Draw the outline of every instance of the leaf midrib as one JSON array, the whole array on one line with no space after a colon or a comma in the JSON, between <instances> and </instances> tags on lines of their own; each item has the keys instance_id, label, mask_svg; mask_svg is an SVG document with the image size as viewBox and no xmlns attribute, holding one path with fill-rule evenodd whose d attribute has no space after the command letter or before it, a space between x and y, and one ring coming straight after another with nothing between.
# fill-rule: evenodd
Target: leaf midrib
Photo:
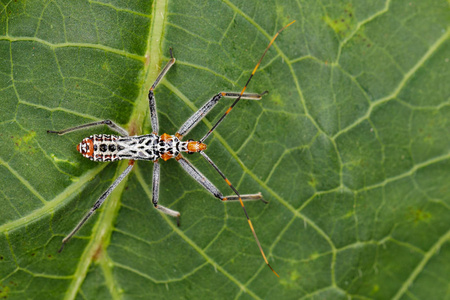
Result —
<instances>
[{"instance_id":1,"label":"leaf midrib","mask_svg":"<svg viewBox=\"0 0 450 300\"><path fill-rule=\"evenodd\" d=\"M162 40L163 29L165 25L164 17L167 12L167 8L168 0L154 1L154 8L152 12L152 22L149 31L149 35L146 54L143 61L149 63L144 66L145 71L145 80L137 97L135 105L128 123L126 127L131 134L140 134L148 111L148 101L146 95L151 83L157 76L159 69L159 63L162 59L159 42ZM91 241L85 249L81 257L72 281L66 292L64 299L68 300L75 299L79 290L83 283L93 259L93 254L99 249L106 251L113 228L113 223L120 208L120 200L128 178L125 178L122 182L111 194L93 229L94 236ZM112 276L104 276L105 283L114 299L122 299L118 293L119 287ZM101 267L105 274L111 274L111 264L105 262L106 256L100 258ZM128 161L119 162L117 174L120 174L126 167Z\"/></svg>"}]
</instances>

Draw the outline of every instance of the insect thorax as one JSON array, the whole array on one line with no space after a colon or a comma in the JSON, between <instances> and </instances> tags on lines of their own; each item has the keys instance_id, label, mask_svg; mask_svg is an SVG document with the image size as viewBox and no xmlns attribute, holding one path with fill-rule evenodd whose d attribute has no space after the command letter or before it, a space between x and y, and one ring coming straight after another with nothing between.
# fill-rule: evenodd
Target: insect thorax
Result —
<instances>
[{"instance_id":1,"label":"insect thorax","mask_svg":"<svg viewBox=\"0 0 450 300\"><path fill-rule=\"evenodd\" d=\"M181 141L175 136L164 134L160 136L154 134L126 137L103 134L98 134L86 138L77 146L77 150L85 157L94 161L103 162L114 161L123 159L142 160L146 160L155 161L161 158L165 160L178 156L182 152L191 152L189 145L192 141L185 142Z\"/></svg>"}]
</instances>

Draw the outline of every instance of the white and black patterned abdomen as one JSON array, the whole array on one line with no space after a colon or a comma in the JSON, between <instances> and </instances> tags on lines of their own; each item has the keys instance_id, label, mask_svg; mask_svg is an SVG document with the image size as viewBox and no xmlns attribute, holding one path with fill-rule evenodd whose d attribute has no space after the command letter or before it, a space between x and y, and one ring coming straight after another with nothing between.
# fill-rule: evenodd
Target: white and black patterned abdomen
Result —
<instances>
[{"instance_id":1,"label":"white and black patterned abdomen","mask_svg":"<svg viewBox=\"0 0 450 300\"><path fill-rule=\"evenodd\" d=\"M166 134L160 136L153 134L126 137L103 134L97 134L84 139L77 147L78 151L86 157L94 161L103 162L120 160L124 159L137 160L144 160L155 161L159 159L167 160L173 157L177 157L182 152L188 152L197 151L195 147L196 142L189 141L187 142L180 141L177 137ZM193 148L188 145L194 144Z\"/></svg>"},{"instance_id":2,"label":"white and black patterned abdomen","mask_svg":"<svg viewBox=\"0 0 450 300\"><path fill-rule=\"evenodd\" d=\"M137 136L125 137L119 137L117 143L119 152L118 153L119 159L147 160L154 161L160 158L159 153L159 136L152 134Z\"/></svg>"},{"instance_id":3,"label":"white and black patterned abdomen","mask_svg":"<svg viewBox=\"0 0 450 300\"><path fill-rule=\"evenodd\" d=\"M119 136L104 134L100 134L96 135L91 135L90 137L86 138L77 146L77 150L84 156L94 161L105 162L119 160L118 151L119 153L117 142L120 137Z\"/></svg>"},{"instance_id":4,"label":"white and black patterned abdomen","mask_svg":"<svg viewBox=\"0 0 450 300\"><path fill-rule=\"evenodd\" d=\"M119 151L118 155L120 159L147 160L155 161L161 158L165 160L175 157L181 152L187 152L187 142L180 141L177 137L164 134L160 136L153 134L148 135L125 137L119 137L117 143Z\"/></svg>"}]
</instances>

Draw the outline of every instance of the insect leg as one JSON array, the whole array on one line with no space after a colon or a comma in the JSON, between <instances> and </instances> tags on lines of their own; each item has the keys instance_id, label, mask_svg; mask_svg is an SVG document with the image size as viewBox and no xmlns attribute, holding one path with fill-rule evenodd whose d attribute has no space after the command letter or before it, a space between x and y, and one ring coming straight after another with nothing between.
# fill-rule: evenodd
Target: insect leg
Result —
<instances>
[{"instance_id":1,"label":"insect leg","mask_svg":"<svg viewBox=\"0 0 450 300\"><path fill-rule=\"evenodd\" d=\"M163 206L159 205L158 204L159 197L160 177L160 166L158 162L154 162L153 172L152 191L152 202L155 208L163 213L173 217L176 217L178 226L179 226L179 220L180 214L178 211L172 210Z\"/></svg>"},{"instance_id":2,"label":"insect leg","mask_svg":"<svg viewBox=\"0 0 450 300\"><path fill-rule=\"evenodd\" d=\"M59 135L63 135L70 132L77 131L83 129L97 126L102 125L107 125L111 130L115 131L121 135L124 136L128 136L128 132L124 129L110 120L105 120L101 121L95 122L85 124L70 128L58 131L47 130L47 133L55 133Z\"/></svg>"},{"instance_id":3,"label":"insect leg","mask_svg":"<svg viewBox=\"0 0 450 300\"><path fill-rule=\"evenodd\" d=\"M106 191L102 194L89 211L83 218L76 226L69 235L68 235L63 239L61 247L58 252L62 251L65 245L71 238L85 223L102 204L109 195L119 184L128 174L132 169L133 167L134 161L131 160L128 166L124 172L116 179Z\"/></svg>"},{"instance_id":4,"label":"insect leg","mask_svg":"<svg viewBox=\"0 0 450 300\"><path fill-rule=\"evenodd\" d=\"M180 138L188 133L192 129L202 120L204 116L210 112L219 101L222 97L231 98L235 98L240 96L240 93L230 92L220 92L209 100L182 125L176 134L178 138ZM267 91L260 94L254 93L248 93L242 94L241 98L243 99L256 100L260 100L263 95L267 93Z\"/></svg>"},{"instance_id":5,"label":"insect leg","mask_svg":"<svg viewBox=\"0 0 450 300\"><path fill-rule=\"evenodd\" d=\"M151 122L153 133L157 134L159 130L159 124L157 114L156 103L153 91L171 67L175 62L176 60L173 56L172 48L169 49L171 58L169 61L161 71L157 77L155 81L151 87L148 95L150 112Z\"/></svg>"},{"instance_id":6,"label":"insect leg","mask_svg":"<svg viewBox=\"0 0 450 300\"><path fill-rule=\"evenodd\" d=\"M261 201L266 204L269 202L267 201L262 198L262 194L260 192L256 194L247 194L241 195L242 200L249 201ZM239 196L237 195L230 195L225 197L227 202L235 202L239 201Z\"/></svg>"},{"instance_id":7,"label":"insect leg","mask_svg":"<svg viewBox=\"0 0 450 300\"><path fill-rule=\"evenodd\" d=\"M226 182L229 186L234 192L238 198L243 209L249 225L257 244L266 264L267 264L270 269L279 277L279 276L270 265L267 259L260 243L253 226L246 210L243 201L242 197L237 190L226 177L224 174L214 163L203 151L200 151L200 153L213 167L221 176Z\"/></svg>"},{"instance_id":8,"label":"insect leg","mask_svg":"<svg viewBox=\"0 0 450 300\"><path fill-rule=\"evenodd\" d=\"M228 109L220 118L216 123L207 133L204 137L200 139L200 142L204 142L223 120L233 108L239 101L242 97L246 89L252 78L262 61L267 52L277 37L282 31L295 22L296 21L293 21L285 26L276 33L269 43L267 47L252 72L244 87L237 98L236 99Z\"/></svg>"},{"instance_id":9,"label":"insect leg","mask_svg":"<svg viewBox=\"0 0 450 300\"><path fill-rule=\"evenodd\" d=\"M185 158L180 155L175 158L181 165L186 172L200 184L209 192L215 197L222 201L234 201L238 200L237 196L233 195L224 197L222 193L195 167ZM243 201L251 201L260 200L267 203L262 197L261 192L256 194L246 194L240 196Z\"/></svg>"}]
</instances>

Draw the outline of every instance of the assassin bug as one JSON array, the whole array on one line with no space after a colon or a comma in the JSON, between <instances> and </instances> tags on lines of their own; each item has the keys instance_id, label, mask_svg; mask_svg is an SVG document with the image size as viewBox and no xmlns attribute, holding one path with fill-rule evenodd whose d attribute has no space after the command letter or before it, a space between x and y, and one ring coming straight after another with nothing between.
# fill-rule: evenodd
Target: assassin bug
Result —
<instances>
[{"instance_id":1,"label":"assassin bug","mask_svg":"<svg viewBox=\"0 0 450 300\"><path fill-rule=\"evenodd\" d=\"M128 159L129 163L126 169L100 197L89 211L69 234L63 239L60 253L64 246L102 204L108 196L131 171L135 160L147 160L153 162L152 201L155 208L163 213L177 218L179 226L180 212L158 205L160 180L160 168L159 159L166 161L171 158L175 158L186 172L216 198L222 201L239 201L243 209L253 235L266 264L279 277L270 265L265 255L244 205L243 201L259 200L263 201L261 193L241 195L224 174L205 153L206 146L204 142L223 120L238 102L242 99L260 100L267 91L260 94L250 93L244 93L248 85L265 55L279 34L286 28L295 22L295 20L278 31L273 37L251 74L244 87L240 93L226 92L221 92L214 96L207 102L182 125L175 135L169 135L165 133L160 136L158 135L159 127L154 90L159 83L176 61L170 48L171 58L159 74L150 89L148 94L152 133L138 136L129 136L127 131L110 120L105 120L86 124L58 131L49 130L46 132L61 135L75 131L100 125L106 125L112 130L120 134L121 136L102 134L92 135L84 139L77 146L77 150L85 157L93 161L104 162ZM191 140L182 141L183 137L200 122L203 118L218 102L222 97L237 98L209 131L198 141ZM180 153L185 152L191 154L197 152L201 154L212 167L219 173L235 194L226 197L197 169Z\"/></svg>"}]
</instances>

